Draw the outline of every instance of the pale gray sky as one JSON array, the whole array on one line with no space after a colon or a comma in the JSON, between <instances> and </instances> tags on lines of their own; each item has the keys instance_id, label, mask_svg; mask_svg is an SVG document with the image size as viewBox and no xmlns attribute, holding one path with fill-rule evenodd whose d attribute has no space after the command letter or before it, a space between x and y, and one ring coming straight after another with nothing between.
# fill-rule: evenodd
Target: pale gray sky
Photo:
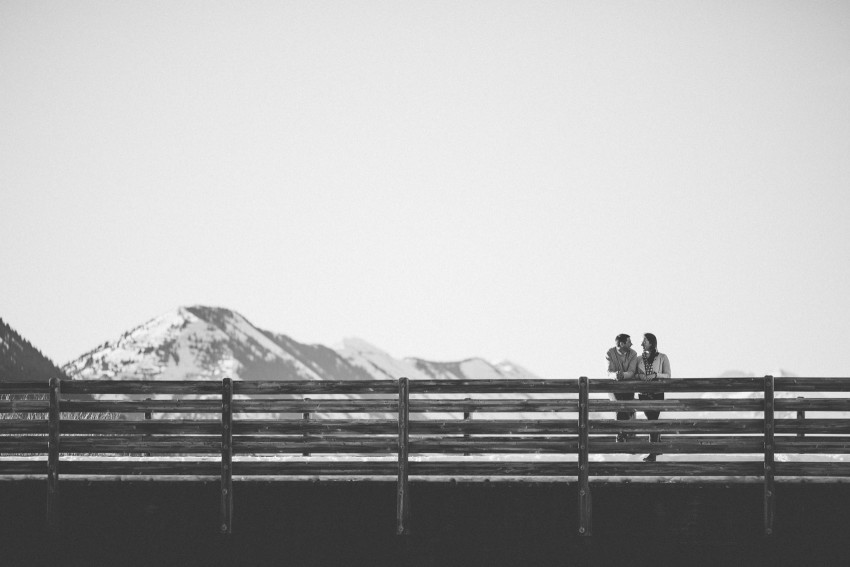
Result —
<instances>
[{"instance_id":1,"label":"pale gray sky","mask_svg":"<svg viewBox=\"0 0 850 567\"><path fill-rule=\"evenodd\" d=\"M655 332L678 377L712 376L733 368L763 374L781 367L803 375L850 375L845 348L850 309L850 3L842 1L483 2L320 2L47 2L2 0L0 15L0 316L60 365L154 316L182 305L205 304L233 308L258 326L307 342L333 343L357 335L399 357L510 359L545 377L600 376L605 352L617 333Z\"/></svg>"}]
</instances>

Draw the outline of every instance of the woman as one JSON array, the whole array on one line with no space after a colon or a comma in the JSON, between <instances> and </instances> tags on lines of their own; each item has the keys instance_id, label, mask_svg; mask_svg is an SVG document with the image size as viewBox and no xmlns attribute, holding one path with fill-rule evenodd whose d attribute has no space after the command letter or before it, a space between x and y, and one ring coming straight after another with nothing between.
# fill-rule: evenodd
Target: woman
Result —
<instances>
[{"instance_id":1,"label":"woman","mask_svg":"<svg viewBox=\"0 0 850 567\"><path fill-rule=\"evenodd\" d=\"M636 378L645 381L652 381L658 379L671 378L670 361L666 355L657 351L657 339L653 333L645 333L642 344L643 350L642 358L638 360ZM639 400L664 400L664 392L646 393L639 394ZM644 411L647 420L657 420L661 411ZM661 454L652 452L644 458L644 462L655 462L657 456ZM650 442L660 442L660 434L655 433L650 435Z\"/></svg>"}]
</instances>

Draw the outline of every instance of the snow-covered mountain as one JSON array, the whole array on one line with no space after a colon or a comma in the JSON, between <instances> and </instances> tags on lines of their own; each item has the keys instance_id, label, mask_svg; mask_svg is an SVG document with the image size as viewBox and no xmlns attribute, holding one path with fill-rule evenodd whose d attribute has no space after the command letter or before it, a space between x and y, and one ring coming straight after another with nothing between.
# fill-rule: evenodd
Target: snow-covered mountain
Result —
<instances>
[{"instance_id":1,"label":"snow-covered mountain","mask_svg":"<svg viewBox=\"0 0 850 567\"><path fill-rule=\"evenodd\" d=\"M411 379L469 379L538 378L534 374L511 362L494 364L477 357L458 362L434 362L413 358L397 359L378 348L360 339L347 339L334 348L300 343L285 335L259 329L238 313L224 308L194 306L180 308L161 315L125 333L117 339L103 344L63 366L64 372L73 379L220 379L226 377L241 380L352 380L395 379L405 376Z\"/></svg>"}]
</instances>

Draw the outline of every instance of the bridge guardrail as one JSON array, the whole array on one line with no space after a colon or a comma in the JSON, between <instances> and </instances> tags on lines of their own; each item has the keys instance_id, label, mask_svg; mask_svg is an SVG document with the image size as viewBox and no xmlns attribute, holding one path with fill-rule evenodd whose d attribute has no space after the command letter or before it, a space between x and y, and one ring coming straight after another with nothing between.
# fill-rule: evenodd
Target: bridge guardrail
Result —
<instances>
[{"instance_id":1,"label":"bridge guardrail","mask_svg":"<svg viewBox=\"0 0 850 567\"><path fill-rule=\"evenodd\" d=\"M765 378L675 379L644 383L581 378L577 380L501 380L263 381L75 381L54 379L48 383L0 383L0 476L46 475L48 480L48 525L57 527L60 477L124 478L217 477L222 483L222 532L232 532L233 480L253 478L356 477L395 479L398 493L397 528L400 534L409 531L409 481L486 477L577 481L579 494L580 534L592 535L590 489L593 479L664 477L668 480L719 478L730 481L758 481L764 484L765 534L773 533L776 478L850 479L850 463L842 460L850 451L850 378ZM604 397L611 392L666 392L666 400L613 401ZM613 420L615 411L662 411L661 420ZM644 463L634 454L663 453L658 462ZM639 438L625 443L616 443L617 433L633 433ZM661 434L660 442L649 442L649 434Z\"/></svg>"}]
</instances>

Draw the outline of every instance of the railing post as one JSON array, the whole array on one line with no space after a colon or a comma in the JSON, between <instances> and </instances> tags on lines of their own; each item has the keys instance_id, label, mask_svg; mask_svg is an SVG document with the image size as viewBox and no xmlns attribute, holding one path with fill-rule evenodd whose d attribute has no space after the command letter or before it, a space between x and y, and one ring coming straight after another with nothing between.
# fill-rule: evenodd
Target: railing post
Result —
<instances>
[{"instance_id":1,"label":"railing post","mask_svg":"<svg viewBox=\"0 0 850 567\"><path fill-rule=\"evenodd\" d=\"M306 422L310 420L310 412L302 412L302 420ZM302 440L306 443L308 442L309 438L308 434L305 433L302 437ZM305 451L301 455L306 457L310 456L310 452ZM310 398L304 398L305 403L306 402L310 401Z\"/></svg>"},{"instance_id":2,"label":"railing post","mask_svg":"<svg viewBox=\"0 0 850 567\"><path fill-rule=\"evenodd\" d=\"M222 382L222 411L221 415L222 427L221 452L221 513L220 532L229 536L232 532L233 502L232 481L232 406L233 386L231 378L224 378Z\"/></svg>"},{"instance_id":3,"label":"railing post","mask_svg":"<svg viewBox=\"0 0 850 567\"><path fill-rule=\"evenodd\" d=\"M587 377L583 376L579 378L579 411L578 415L579 431L578 471L579 507L579 535L584 536L592 536L592 505L589 479L589 382Z\"/></svg>"},{"instance_id":4,"label":"railing post","mask_svg":"<svg viewBox=\"0 0 850 567\"><path fill-rule=\"evenodd\" d=\"M464 421L470 421L472 416L471 412L465 412L464 411L463 416ZM465 440L469 440L471 438L469 434L465 434L464 437ZM467 452L464 452L463 456L470 456L471 453ZM465 401L471 401L471 398L465 398Z\"/></svg>"},{"instance_id":5,"label":"railing post","mask_svg":"<svg viewBox=\"0 0 850 567\"><path fill-rule=\"evenodd\" d=\"M802 426L805 420L805 410L797 410L797 416L798 426ZM797 438L805 438L805 433L800 430L797 434ZM797 400L802 400L806 398L801 397L797 397Z\"/></svg>"},{"instance_id":6,"label":"railing post","mask_svg":"<svg viewBox=\"0 0 850 567\"><path fill-rule=\"evenodd\" d=\"M144 414L144 419L147 420L151 420L152 418L152 411L146 411ZM153 437L152 435L146 435L145 438L146 441L150 441ZM151 456L151 452L144 452L142 455L147 457ZM152 401L152 398L146 398L145 401Z\"/></svg>"},{"instance_id":7,"label":"railing post","mask_svg":"<svg viewBox=\"0 0 850 567\"><path fill-rule=\"evenodd\" d=\"M764 380L764 536L772 536L773 528L775 508L775 500L774 477L775 472L774 459L774 377L767 375Z\"/></svg>"},{"instance_id":8,"label":"railing post","mask_svg":"<svg viewBox=\"0 0 850 567\"><path fill-rule=\"evenodd\" d=\"M48 530L55 532L59 530L60 518L60 511L59 488L58 484L59 476L60 425L61 415L59 408L59 397L61 390L61 380L57 378L50 378L49 383L48 437L48 454L47 505L46 522Z\"/></svg>"},{"instance_id":9,"label":"railing post","mask_svg":"<svg viewBox=\"0 0 850 567\"><path fill-rule=\"evenodd\" d=\"M408 535L410 531L409 521L410 513L408 478L409 465L408 461L409 441L409 380L405 376L398 380L399 391L398 400L398 470L397 493L397 535Z\"/></svg>"}]
</instances>

